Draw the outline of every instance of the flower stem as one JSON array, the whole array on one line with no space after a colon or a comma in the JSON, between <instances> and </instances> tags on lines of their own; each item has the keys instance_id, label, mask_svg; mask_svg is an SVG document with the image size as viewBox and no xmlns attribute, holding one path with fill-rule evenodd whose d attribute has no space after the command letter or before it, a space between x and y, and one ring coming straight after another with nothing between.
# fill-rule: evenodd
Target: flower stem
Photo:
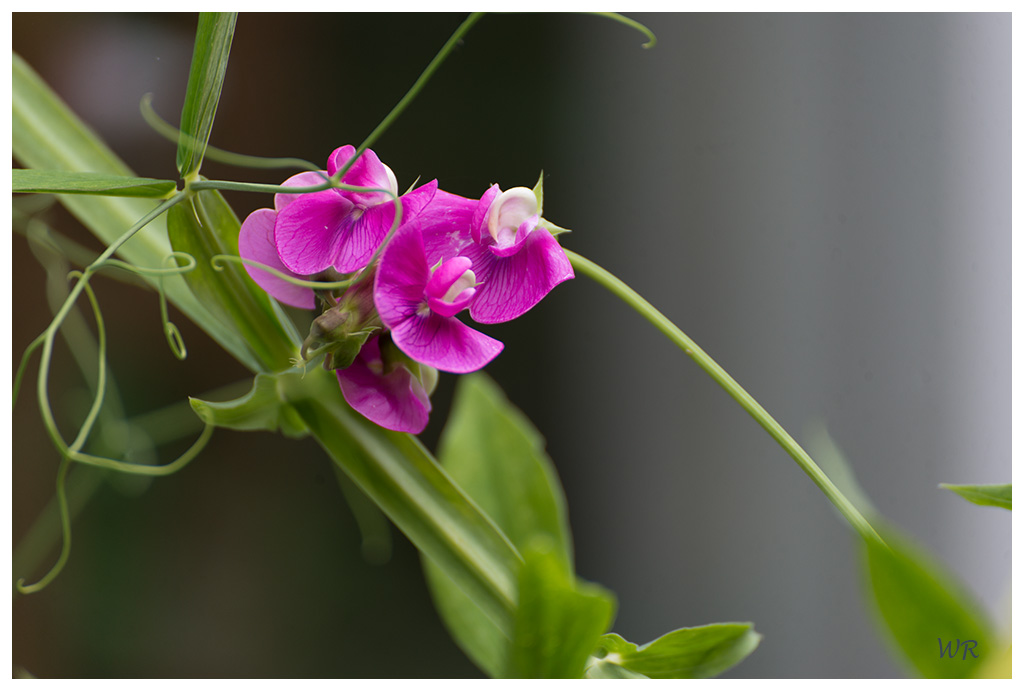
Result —
<instances>
[{"instance_id":1,"label":"flower stem","mask_svg":"<svg viewBox=\"0 0 1024 691\"><path fill-rule=\"evenodd\" d=\"M659 311L623 282L598 265L570 250L565 251L575 270L591 278L620 298L649 321L687 354L754 418L796 462L862 537L869 540L882 541L877 533L866 519L832 482L807 453L779 423L740 385L689 337Z\"/></svg>"},{"instance_id":2,"label":"flower stem","mask_svg":"<svg viewBox=\"0 0 1024 691\"><path fill-rule=\"evenodd\" d=\"M469 15L456 30L424 70L410 89L373 131L367 136L343 170L342 176L349 166L385 132L415 98L463 37L484 14L477 12Z\"/></svg>"}]
</instances>

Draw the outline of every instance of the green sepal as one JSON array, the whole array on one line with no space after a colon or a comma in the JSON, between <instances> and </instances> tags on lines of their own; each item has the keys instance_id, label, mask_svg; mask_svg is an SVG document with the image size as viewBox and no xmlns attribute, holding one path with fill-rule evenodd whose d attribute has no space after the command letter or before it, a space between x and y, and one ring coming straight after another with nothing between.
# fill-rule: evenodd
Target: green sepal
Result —
<instances>
[{"instance_id":1,"label":"green sepal","mask_svg":"<svg viewBox=\"0 0 1024 691\"><path fill-rule=\"evenodd\" d=\"M102 173L30 169L16 169L12 170L12 191L16 193L40 193L85 194L126 197L165 198L177 188L174 181L106 174Z\"/></svg>"},{"instance_id":2,"label":"green sepal","mask_svg":"<svg viewBox=\"0 0 1024 691\"><path fill-rule=\"evenodd\" d=\"M533 189L537 202L538 211L536 212L541 216L543 212L543 182L544 174L542 169L541 171L538 180Z\"/></svg>"},{"instance_id":3,"label":"green sepal","mask_svg":"<svg viewBox=\"0 0 1024 691\"><path fill-rule=\"evenodd\" d=\"M966 485L957 485L941 483L939 487L955 492L968 501L981 506L992 506L1012 510L1012 484Z\"/></svg>"},{"instance_id":4,"label":"green sepal","mask_svg":"<svg viewBox=\"0 0 1024 691\"><path fill-rule=\"evenodd\" d=\"M509 650L506 676L517 678L582 678L587 660L602 635L610 625L615 611L615 601L612 593L597 585L579 580L567 569L554 544L549 539L535 539L522 553L524 561L519 574L518 606L515 614L513 636Z\"/></svg>"},{"instance_id":5,"label":"green sepal","mask_svg":"<svg viewBox=\"0 0 1024 691\"><path fill-rule=\"evenodd\" d=\"M995 651L997 639L981 608L954 577L926 551L892 528L887 529L879 522L885 544L875 540L865 540L863 555L869 596L874 602L884 628L888 632L890 641L916 673L925 678L963 678L973 676L989 654ZM953 659L939 654L939 646L951 643L957 647L959 654ZM969 654L961 648L961 642L975 641L974 653Z\"/></svg>"},{"instance_id":6,"label":"green sepal","mask_svg":"<svg viewBox=\"0 0 1024 691\"><path fill-rule=\"evenodd\" d=\"M308 429L296 411L286 403L282 395L283 377L301 377L301 373L291 372L277 375L257 374L254 380L253 387L247 394L231 401L215 402L192 398L188 399L198 417L208 424L235 430L280 432L289 438L299 438L308 435Z\"/></svg>"},{"instance_id":7,"label":"green sepal","mask_svg":"<svg viewBox=\"0 0 1024 691\"><path fill-rule=\"evenodd\" d=\"M187 180L199 171L210 136L226 71L236 20L236 13L200 13L185 100L182 111L179 141L177 153L177 167L181 177Z\"/></svg>"},{"instance_id":8,"label":"green sepal","mask_svg":"<svg viewBox=\"0 0 1024 691\"><path fill-rule=\"evenodd\" d=\"M697 627L677 629L641 646L627 641L617 634L607 634L601 638L592 664L587 671L588 678L613 678L614 667L620 668L623 675L631 673L657 679L679 679L708 678L717 676L742 661L754 651L763 637L754 630L752 623L720 623Z\"/></svg>"},{"instance_id":9,"label":"green sepal","mask_svg":"<svg viewBox=\"0 0 1024 691\"><path fill-rule=\"evenodd\" d=\"M378 329L370 329L348 334L341 340L333 343L329 353L331 359L325 368L332 370L344 369L352 365L368 338L375 333Z\"/></svg>"},{"instance_id":10,"label":"green sepal","mask_svg":"<svg viewBox=\"0 0 1024 691\"><path fill-rule=\"evenodd\" d=\"M538 211L537 214L543 216L543 202L544 198L543 187L543 182L544 174L542 170L536 184L532 190L537 200ZM544 228L550 232L553 237L559 234L573 232L568 229L559 226L541 217L538 226Z\"/></svg>"},{"instance_id":11,"label":"green sepal","mask_svg":"<svg viewBox=\"0 0 1024 691\"><path fill-rule=\"evenodd\" d=\"M568 571L572 569L572 547L564 496L553 465L544 450L544 440L523 413L509 402L497 384L482 372L459 378L451 414L440 441L438 457L444 468L481 509L491 516L517 549L524 549L535 537L546 537L554 546L555 554ZM435 605L454 640L478 667L493 678L504 674L509 640L471 599L429 561L424 560L424 569Z\"/></svg>"},{"instance_id":12,"label":"green sepal","mask_svg":"<svg viewBox=\"0 0 1024 691\"><path fill-rule=\"evenodd\" d=\"M287 368L298 354L297 335L290 321L238 264L226 263L220 271L211 264L212 257L225 254L237 255L240 224L236 216L218 191L204 190L170 209L167 215L167 230L173 249L191 255L196 261L196 268L184 276L188 286L201 303L223 323L240 335L265 371L277 371Z\"/></svg>"},{"instance_id":13,"label":"green sepal","mask_svg":"<svg viewBox=\"0 0 1024 691\"><path fill-rule=\"evenodd\" d=\"M557 236L564 233L571 233L571 230L561 227L543 218L542 217L538 225L538 226L548 230L552 236Z\"/></svg>"}]
</instances>

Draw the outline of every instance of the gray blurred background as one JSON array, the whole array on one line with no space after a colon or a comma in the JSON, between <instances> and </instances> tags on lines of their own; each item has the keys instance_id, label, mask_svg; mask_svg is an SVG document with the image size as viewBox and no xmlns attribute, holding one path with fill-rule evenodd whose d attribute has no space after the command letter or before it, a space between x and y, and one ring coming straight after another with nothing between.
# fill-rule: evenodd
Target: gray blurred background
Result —
<instances>
[{"instance_id":1,"label":"gray blurred background","mask_svg":"<svg viewBox=\"0 0 1024 691\"><path fill-rule=\"evenodd\" d=\"M375 150L406 187L417 175L465 196L478 196L491 183L531 186L544 169L546 217L575 231L563 243L620 276L684 329L800 440L813 423L826 426L879 510L935 552L969 586L1001 626L1009 626L1010 522L1008 513L976 507L936 487L938 482L1010 482L1010 15L636 15L658 35L658 47L643 51L641 35L595 16L486 16ZM488 370L546 437L567 494L580 575L615 590L620 604L614 631L640 644L675 628L719 621L753 621L765 640L730 677L878 677L904 674L889 655L863 602L855 539L818 490L746 413L661 335L611 295L582 277L561 286L522 320L483 329L507 345ZM326 459L313 442L219 431L207 451L184 472L146 485L106 482L76 519L72 561L48 591L13 602L13 662L40 676L453 677L479 675L448 638L430 605L415 551L397 532L391 561L377 566L360 558L358 531ZM359 142L392 107L463 18L456 15L244 15L240 17L212 143L246 153L324 160L336 146ZM173 122L180 112L196 24L193 15L13 15L13 46L141 176L174 177L174 147L152 133L137 114L140 96L153 91L155 109ZM191 356L178 364L162 340L154 294L96 282L109 327L111 365L129 409L153 410L243 378L245 371L178 315ZM25 390L14 412L13 537L16 546L52 494L57 460L42 431L33 391ZM14 357L47 325L43 273L18 235L14 239ZM64 348L57 353L52 388L58 408L74 412L81 380ZM435 445L456 378L443 376L425 443ZM210 177L276 182L287 174L230 169L210 162L202 170ZM272 201L258 195L227 195L240 217ZM48 217L62 231L88 242L62 211Z\"/></svg>"}]
</instances>

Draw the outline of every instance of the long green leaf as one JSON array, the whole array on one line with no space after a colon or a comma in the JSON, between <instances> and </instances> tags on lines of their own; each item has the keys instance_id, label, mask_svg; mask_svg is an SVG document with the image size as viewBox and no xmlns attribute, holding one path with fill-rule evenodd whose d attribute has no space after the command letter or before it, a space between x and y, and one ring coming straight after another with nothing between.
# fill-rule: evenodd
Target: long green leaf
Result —
<instances>
[{"instance_id":1,"label":"long green leaf","mask_svg":"<svg viewBox=\"0 0 1024 691\"><path fill-rule=\"evenodd\" d=\"M187 180L198 172L209 140L219 100L225 74L236 21L236 13L200 13L187 90L182 112L179 143L177 154L177 167L182 177Z\"/></svg>"},{"instance_id":2,"label":"long green leaf","mask_svg":"<svg viewBox=\"0 0 1024 691\"><path fill-rule=\"evenodd\" d=\"M749 623L726 623L678 629L640 647L616 634L602 636L599 652L602 658L587 670L588 678L613 678L616 672L613 667L651 678L662 679L686 679L715 677L740 662L755 650L762 638Z\"/></svg>"},{"instance_id":3,"label":"long green leaf","mask_svg":"<svg viewBox=\"0 0 1024 691\"><path fill-rule=\"evenodd\" d=\"M508 676L518 678L582 678L587 659L610 624L614 613L615 603L612 594L596 585L579 581L568 571L555 546L548 541L538 539L523 551L524 563L519 575L519 601L508 661Z\"/></svg>"},{"instance_id":4,"label":"long green leaf","mask_svg":"<svg viewBox=\"0 0 1024 691\"><path fill-rule=\"evenodd\" d=\"M218 191L206 189L168 211L167 227L172 249L192 255L197 263L196 268L184 276L185 280L197 298L227 326L240 334L264 369L274 371L287 368L291 359L298 355L298 338L290 321L276 312L272 301L238 264L231 263L219 270L210 263L215 255L238 254L239 221Z\"/></svg>"},{"instance_id":5,"label":"long green leaf","mask_svg":"<svg viewBox=\"0 0 1024 691\"><path fill-rule=\"evenodd\" d=\"M940 487L954 492L970 502L983 506L992 506L1012 510L1012 484L968 485L958 485L942 483Z\"/></svg>"},{"instance_id":6,"label":"long green leaf","mask_svg":"<svg viewBox=\"0 0 1024 691\"><path fill-rule=\"evenodd\" d=\"M864 555L869 591L892 642L912 669L925 678L963 678L973 676L988 656L997 651L997 640L980 607L951 574L923 549L913 543L890 527L881 531L886 544L865 539Z\"/></svg>"},{"instance_id":7,"label":"long green leaf","mask_svg":"<svg viewBox=\"0 0 1024 691\"><path fill-rule=\"evenodd\" d=\"M175 189L176 185L173 181L95 173L24 169L12 169L12 181L13 193L54 193L87 194L128 197L141 197L164 198Z\"/></svg>"},{"instance_id":8,"label":"long green leaf","mask_svg":"<svg viewBox=\"0 0 1024 691\"><path fill-rule=\"evenodd\" d=\"M335 377L318 368L307 372L304 378L284 381L282 393L333 460L384 512L424 555L433 561L480 607L499 630L510 636L516 600L516 576L521 561L518 553L492 521L461 491L416 438L381 428L355 413L344 402Z\"/></svg>"},{"instance_id":9,"label":"long green leaf","mask_svg":"<svg viewBox=\"0 0 1024 691\"><path fill-rule=\"evenodd\" d=\"M66 171L83 171L133 177L133 172L69 109L20 56L14 53L12 85L12 141L14 157L27 167ZM156 202L144 199L99 197L80 195L59 195L60 202L104 243L111 243L154 207ZM225 326L193 296L181 277L172 276L164 278L164 289L170 301L249 369L257 372L261 367L237 332ZM160 267L172 250L166 234L165 220L161 217L125 244L117 253L122 259L140 266ZM156 278L146 278L151 284L156 285Z\"/></svg>"},{"instance_id":10,"label":"long green leaf","mask_svg":"<svg viewBox=\"0 0 1024 691\"><path fill-rule=\"evenodd\" d=\"M572 548L564 497L554 468L544 451L544 440L526 417L507 400L498 386L486 375L479 373L460 377L450 417L439 444L438 457L443 467L459 485L494 521L520 551L539 536L555 546L555 553L567 571L572 571ZM492 677L500 676L505 670L509 640L463 592L432 562L424 559L424 569L435 604L453 638L475 664Z\"/></svg>"}]
</instances>

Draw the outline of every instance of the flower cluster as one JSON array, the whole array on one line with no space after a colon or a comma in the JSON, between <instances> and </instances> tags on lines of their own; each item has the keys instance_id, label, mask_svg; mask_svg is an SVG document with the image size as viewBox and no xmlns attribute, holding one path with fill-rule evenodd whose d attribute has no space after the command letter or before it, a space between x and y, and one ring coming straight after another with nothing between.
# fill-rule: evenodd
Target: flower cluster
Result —
<instances>
[{"instance_id":1,"label":"flower cluster","mask_svg":"<svg viewBox=\"0 0 1024 691\"><path fill-rule=\"evenodd\" d=\"M325 354L325 367L335 370L345 399L357 411L382 427L416 434L425 428L431 407L429 398L439 370L462 374L482 368L502 351L504 344L464 324L456 315L465 310L474 321L487 324L509 321L530 310L558 283L573 277L571 264L550 230L558 228L543 220L537 194L520 186L503 192L494 184L476 201L440 190L435 180L399 196L396 175L369 149L352 162L356 149L346 145L332 152L325 171L301 173L282 183L286 186L315 186L344 169L340 180L344 187L303 194L276 194L273 208L254 211L242 224L239 239L239 256L254 263L245 265L254 281L279 301L302 309L321 309L302 351ZM340 291L305 287L281 276L345 287ZM270 267L282 275L262 270L258 265Z\"/></svg>"}]
</instances>

